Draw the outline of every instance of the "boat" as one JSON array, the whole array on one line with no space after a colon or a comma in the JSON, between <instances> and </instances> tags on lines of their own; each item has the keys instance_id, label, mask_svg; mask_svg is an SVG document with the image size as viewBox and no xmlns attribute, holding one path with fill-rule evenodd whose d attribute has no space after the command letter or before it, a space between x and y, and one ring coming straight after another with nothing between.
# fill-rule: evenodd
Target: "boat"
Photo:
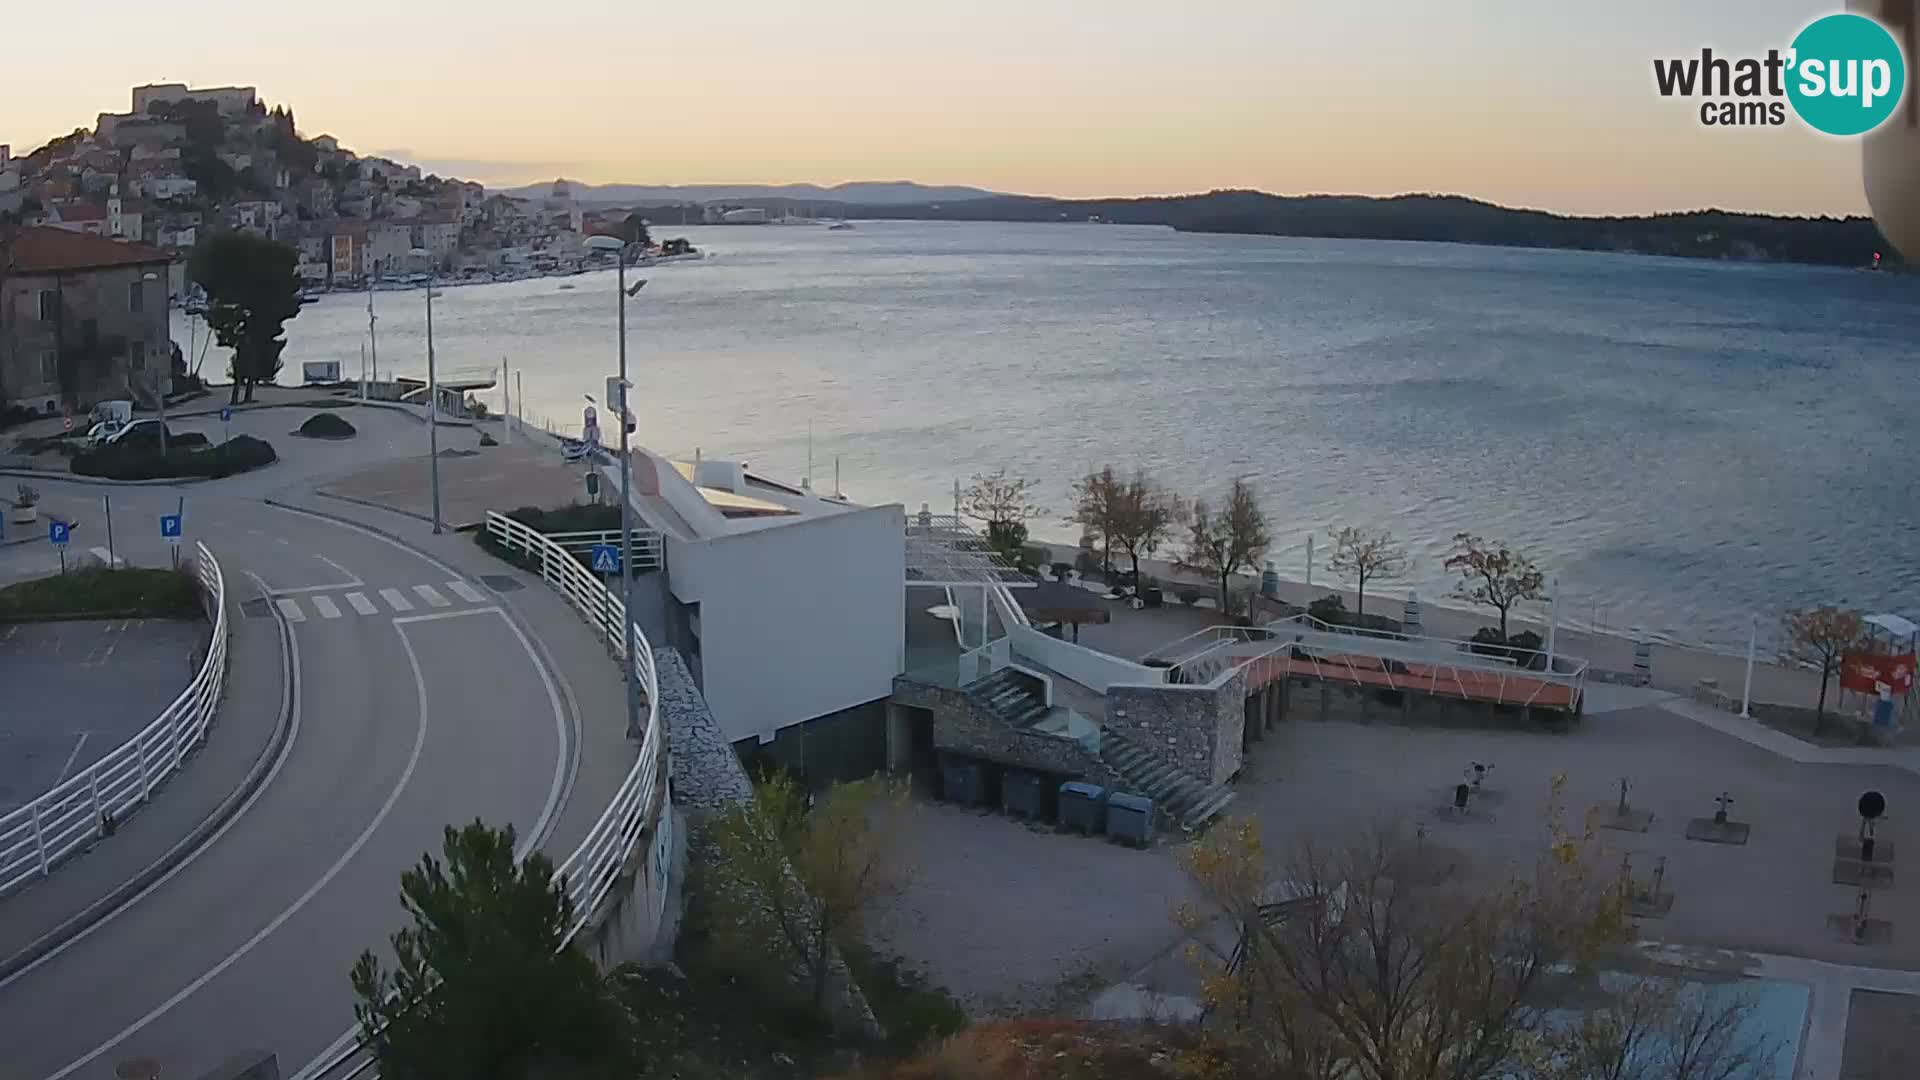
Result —
<instances>
[{"instance_id":1,"label":"boat","mask_svg":"<svg viewBox=\"0 0 1920 1080\"><path fill-rule=\"evenodd\" d=\"M577 287L572 283L562 283L557 287L561 291L573 290Z\"/></svg>"},{"instance_id":2,"label":"boat","mask_svg":"<svg viewBox=\"0 0 1920 1080\"><path fill-rule=\"evenodd\" d=\"M828 226L828 231L838 231L851 230L855 229L855 225L849 221L841 220L834 223Z\"/></svg>"}]
</instances>

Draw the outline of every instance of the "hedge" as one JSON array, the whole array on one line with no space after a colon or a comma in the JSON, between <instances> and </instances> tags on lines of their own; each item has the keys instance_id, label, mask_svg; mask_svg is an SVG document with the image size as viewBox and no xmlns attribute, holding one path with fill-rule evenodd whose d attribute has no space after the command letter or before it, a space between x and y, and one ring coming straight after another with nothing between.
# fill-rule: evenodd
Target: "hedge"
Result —
<instances>
[{"instance_id":1,"label":"hedge","mask_svg":"<svg viewBox=\"0 0 1920 1080\"><path fill-rule=\"evenodd\" d=\"M191 573L168 569L90 567L69 573L16 583L0 589L0 619L31 619L93 614L106 614L158 618L196 618L202 614L198 587Z\"/></svg>"},{"instance_id":2,"label":"hedge","mask_svg":"<svg viewBox=\"0 0 1920 1080\"><path fill-rule=\"evenodd\" d=\"M203 448L173 444L164 455L157 448L111 444L83 451L73 458L72 471L81 475L120 480L139 480L204 477L218 478L264 466L277 460L277 454L269 442L241 434L218 446Z\"/></svg>"},{"instance_id":3,"label":"hedge","mask_svg":"<svg viewBox=\"0 0 1920 1080\"><path fill-rule=\"evenodd\" d=\"M342 417L335 414L322 412L313 415L300 425L296 434L312 438L339 439L353 437L357 431L352 424Z\"/></svg>"}]
</instances>

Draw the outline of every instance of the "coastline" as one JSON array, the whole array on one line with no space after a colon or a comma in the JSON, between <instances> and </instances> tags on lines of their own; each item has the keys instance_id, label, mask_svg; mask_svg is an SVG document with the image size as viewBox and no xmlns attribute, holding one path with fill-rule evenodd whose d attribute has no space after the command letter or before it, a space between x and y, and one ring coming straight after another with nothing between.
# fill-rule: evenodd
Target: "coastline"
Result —
<instances>
[{"instance_id":1,"label":"coastline","mask_svg":"<svg viewBox=\"0 0 1920 1080\"><path fill-rule=\"evenodd\" d=\"M1690 696L1704 680L1712 680L1720 691L1739 699L1745 677L1745 655L1650 639L1653 689ZM1562 622L1555 632L1555 652L1588 660L1591 670L1627 673L1633 670L1633 640L1626 636ZM1815 672L1781 664L1771 653L1756 652L1753 673L1752 701L1812 707L1819 695L1819 678ZM1457 596L1420 596L1424 632L1431 636L1466 639L1480 628L1498 623L1493 611L1463 606ZM1310 591L1305 582L1281 576L1278 593L1281 600L1302 606L1318 597L1338 592L1350 611L1357 607L1357 594L1343 582L1316 580ZM1142 558L1141 571L1167 583L1191 584L1211 594L1218 585L1209 585L1201 576L1179 569L1169 560ZM1368 589L1368 610L1400 619L1408 591L1388 586ZM1509 617L1509 631L1530 630L1545 638L1549 629L1543 605L1531 602L1525 611L1516 610ZM1029 543L1048 550L1053 561L1072 562L1081 549L1075 544L1042 539ZM1828 704L1831 712L1852 711L1853 700L1842 703L1838 692L1830 686ZM1236 587L1258 587L1259 574L1237 574ZM1120 557L1115 565L1128 568L1131 561Z\"/></svg>"}]
</instances>

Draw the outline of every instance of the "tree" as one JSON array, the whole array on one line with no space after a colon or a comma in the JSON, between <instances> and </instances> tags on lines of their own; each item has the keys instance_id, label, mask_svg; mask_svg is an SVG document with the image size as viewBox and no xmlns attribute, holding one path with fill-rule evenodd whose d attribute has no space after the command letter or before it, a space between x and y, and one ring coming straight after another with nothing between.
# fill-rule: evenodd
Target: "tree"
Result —
<instances>
[{"instance_id":1,"label":"tree","mask_svg":"<svg viewBox=\"0 0 1920 1080\"><path fill-rule=\"evenodd\" d=\"M1174 529L1186 516L1186 508L1177 494L1159 486L1143 471L1136 471L1132 478L1119 488L1111 530L1112 539L1130 558L1136 583L1140 572L1140 559L1143 553L1150 555L1169 538Z\"/></svg>"},{"instance_id":2,"label":"tree","mask_svg":"<svg viewBox=\"0 0 1920 1080\"><path fill-rule=\"evenodd\" d=\"M1081 525L1083 536L1101 547L1103 572L1111 572L1112 552L1121 514L1120 503L1125 485L1115 475L1113 468L1109 465L1074 482L1071 489L1072 507L1065 523Z\"/></svg>"},{"instance_id":3,"label":"tree","mask_svg":"<svg viewBox=\"0 0 1920 1080\"><path fill-rule=\"evenodd\" d=\"M428 853L401 878L401 899L413 923L390 937L397 965L389 972L371 950L363 952L351 971L361 1043L372 1052L385 1080L465 1080L472 1077L516 1080L542 1068L616 1072L622 1059L622 1014L589 958L564 940L575 914L549 859L537 852L516 863L514 828L495 830L477 821L461 829L445 828L443 863Z\"/></svg>"},{"instance_id":4,"label":"tree","mask_svg":"<svg viewBox=\"0 0 1920 1080\"><path fill-rule=\"evenodd\" d=\"M1824 707L1831 678L1840 671L1845 656L1864 647L1867 640L1866 626L1860 611L1822 606L1817 608L1788 610L1782 617L1782 626L1787 642L1782 654L1784 659L1818 665L1821 678L1813 735L1819 735L1824 728Z\"/></svg>"},{"instance_id":5,"label":"tree","mask_svg":"<svg viewBox=\"0 0 1920 1080\"><path fill-rule=\"evenodd\" d=\"M232 403L239 404L244 387L245 401L253 401L255 385L272 382L282 367L281 355L286 343L282 336L284 323L298 314L300 308L297 252L290 246L244 233L222 233L209 236L196 245L189 262L188 275L203 288L208 298L207 322L220 345L234 350Z\"/></svg>"},{"instance_id":6,"label":"tree","mask_svg":"<svg viewBox=\"0 0 1920 1080\"><path fill-rule=\"evenodd\" d=\"M1647 977L1625 980L1573 1022L1546 1033L1526 1074L1534 1080L1742 1080L1771 1074L1779 1048L1773 1040L1746 1031L1755 1007L1745 996L1716 997L1704 984L1688 987L1673 978Z\"/></svg>"},{"instance_id":7,"label":"tree","mask_svg":"<svg viewBox=\"0 0 1920 1080\"><path fill-rule=\"evenodd\" d=\"M1508 617L1511 609L1519 600L1542 599L1543 574L1528 557L1512 550L1504 543L1493 544L1472 533L1460 532L1454 536L1454 552L1445 559L1443 567L1460 574L1461 580L1456 586L1454 594L1458 598L1495 609L1499 616L1499 632L1503 641L1508 639Z\"/></svg>"},{"instance_id":8,"label":"tree","mask_svg":"<svg viewBox=\"0 0 1920 1080\"><path fill-rule=\"evenodd\" d=\"M1356 622L1364 627L1364 602L1368 581L1398 580L1406 574L1408 563L1404 549L1387 530L1369 531L1355 526L1346 526L1332 531L1332 550L1328 564L1333 573L1356 581Z\"/></svg>"},{"instance_id":9,"label":"tree","mask_svg":"<svg viewBox=\"0 0 1920 1080\"><path fill-rule=\"evenodd\" d=\"M754 797L725 811L706 829L713 857L703 873L717 944L749 970L764 971L767 957L777 957L790 977L805 987L809 1004L824 1013L837 947L863 943L863 919L876 903L903 890L909 878L899 791L877 780L837 784L813 807L805 790L786 773L772 773L756 786Z\"/></svg>"},{"instance_id":10,"label":"tree","mask_svg":"<svg viewBox=\"0 0 1920 1080\"><path fill-rule=\"evenodd\" d=\"M959 504L960 514L986 524L988 545L1009 561L1018 563L1028 534L1025 523L1046 513L1034 497L1037 484L1025 478L1010 476L1003 468L987 474L974 474L969 485L963 490Z\"/></svg>"},{"instance_id":11,"label":"tree","mask_svg":"<svg viewBox=\"0 0 1920 1080\"><path fill-rule=\"evenodd\" d=\"M1252 569L1272 544L1266 519L1251 488L1244 479L1235 479L1223 506L1216 511L1203 499L1196 497L1188 521L1187 550L1177 562L1182 569L1203 574L1218 581L1221 613L1230 614L1230 584L1232 576L1243 569Z\"/></svg>"},{"instance_id":12,"label":"tree","mask_svg":"<svg viewBox=\"0 0 1920 1080\"><path fill-rule=\"evenodd\" d=\"M1303 845L1275 872L1255 821L1214 828L1182 860L1198 900L1183 909L1179 919L1194 935L1206 1004L1237 1024L1228 1043L1265 1067L1236 1074L1321 1080L1642 1080L1638 1074L1562 1070L1573 1063L1604 1062L1618 1041L1551 1015L1582 994L1589 1018L1602 1010L1629 1011L1642 1027L1680 1035L1671 1058L1685 1068L1653 1074L1664 1080L1730 1080L1762 1056L1741 1034L1739 1003L1636 992L1634 981L1600 977L1600 966L1628 952L1632 928L1622 890L1609 879L1591 840L1562 828L1557 808L1549 808L1549 842L1530 865L1483 882L1470 881L1456 858L1434 841L1394 825L1378 828L1344 846Z\"/></svg>"}]
</instances>

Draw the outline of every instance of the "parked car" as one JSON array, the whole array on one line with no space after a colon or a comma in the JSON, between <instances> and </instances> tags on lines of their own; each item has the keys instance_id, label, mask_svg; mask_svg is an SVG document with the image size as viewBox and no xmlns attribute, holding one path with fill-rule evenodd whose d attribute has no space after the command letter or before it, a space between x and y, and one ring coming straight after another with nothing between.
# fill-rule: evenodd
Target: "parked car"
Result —
<instances>
[{"instance_id":1,"label":"parked car","mask_svg":"<svg viewBox=\"0 0 1920 1080\"><path fill-rule=\"evenodd\" d=\"M103 445L149 446L157 449L161 444L163 431L170 440L175 433L160 420L153 417L131 421L104 437Z\"/></svg>"}]
</instances>

